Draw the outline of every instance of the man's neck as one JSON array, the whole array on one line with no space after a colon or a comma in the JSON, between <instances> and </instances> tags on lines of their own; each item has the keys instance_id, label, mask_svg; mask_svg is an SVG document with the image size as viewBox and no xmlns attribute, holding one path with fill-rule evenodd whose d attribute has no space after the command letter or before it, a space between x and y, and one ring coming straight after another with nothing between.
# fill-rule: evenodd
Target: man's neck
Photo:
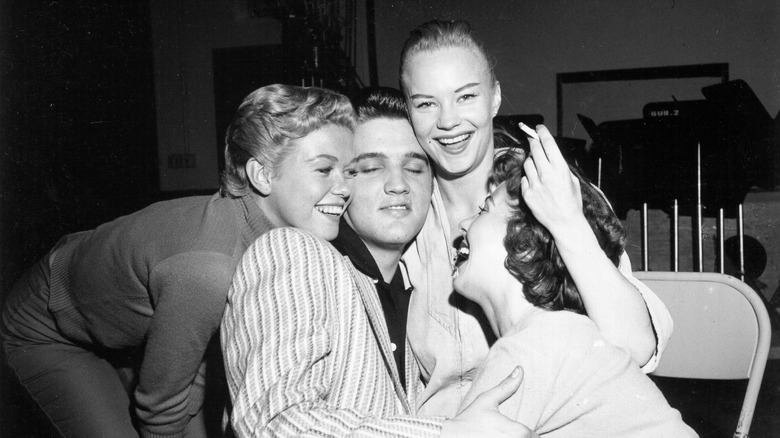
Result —
<instances>
[{"instance_id":1,"label":"man's neck","mask_svg":"<svg viewBox=\"0 0 780 438\"><path fill-rule=\"evenodd\" d=\"M403 248L393 249L378 247L367 242L364 242L372 256L385 282L389 284L392 280L396 272L403 252Z\"/></svg>"}]
</instances>

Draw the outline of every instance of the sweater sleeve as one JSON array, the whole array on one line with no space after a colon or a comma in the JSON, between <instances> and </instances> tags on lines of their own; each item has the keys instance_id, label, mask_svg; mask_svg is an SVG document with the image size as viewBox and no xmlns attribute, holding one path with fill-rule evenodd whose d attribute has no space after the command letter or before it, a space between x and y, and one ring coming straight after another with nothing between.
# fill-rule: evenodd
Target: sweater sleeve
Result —
<instances>
[{"instance_id":1,"label":"sweater sleeve","mask_svg":"<svg viewBox=\"0 0 780 438\"><path fill-rule=\"evenodd\" d=\"M625 251L621 256L618 268L625 278L631 282L640 292L646 304L656 338L656 348L653 355L642 367L642 371L646 374L655 370L659 363L673 330L673 321L665 305L649 287L634 277L632 270L630 259ZM596 189L612 208L606 196L597 186L590 184Z\"/></svg>"},{"instance_id":2,"label":"sweater sleeve","mask_svg":"<svg viewBox=\"0 0 780 438\"><path fill-rule=\"evenodd\" d=\"M624 252L621 256L619 268L620 272L639 290L646 304L651 320L652 325L656 336L656 348L654 354L642 367L642 371L646 374L655 370L659 363L662 355L672 334L673 328L673 321L667 308L657 295L646 285L635 277L632 272L631 263L628 255Z\"/></svg>"},{"instance_id":3,"label":"sweater sleeve","mask_svg":"<svg viewBox=\"0 0 780 438\"><path fill-rule=\"evenodd\" d=\"M233 272L232 263L227 256L206 252L179 254L162 262L155 268L150 282L154 304L154 313L152 317L135 395L137 415L139 419L141 435L146 438L181 436L191 416L197 413L203 402L204 392L203 379L198 377L209 342L216 332L224 309L227 291Z\"/></svg>"},{"instance_id":4,"label":"sweater sleeve","mask_svg":"<svg viewBox=\"0 0 780 438\"><path fill-rule=\"evenodd\" d=\"M295 229L277 229L264 235L250 247L238 269L228 296L228 302L221 331L227 378L233 403L232 427L238 437L263 437L296 436L339 437L354 436L375 437L386 436L409 437L439 436L442 419L421 419L400 415L389 418L378 418L360 411L358 406L347 408L328 403L328 395L332 390L333 366L328 363L333 348L356 348L349 345L337 345L331 332L337 331L331 296L336 285L347 281L348 269L341 269L333 262L335 255L325 242ZM372 382L366 382L363 391L371 391ZM360 400L363 395L355 393L354 400Z\"/></svg>"}]
</instances>

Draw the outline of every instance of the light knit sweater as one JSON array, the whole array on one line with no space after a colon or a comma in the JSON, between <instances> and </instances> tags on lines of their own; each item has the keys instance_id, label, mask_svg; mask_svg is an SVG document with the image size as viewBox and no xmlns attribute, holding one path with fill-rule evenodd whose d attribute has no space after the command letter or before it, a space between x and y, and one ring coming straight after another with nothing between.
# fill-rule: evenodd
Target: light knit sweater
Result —
<instances>
[{"instance_id":1,"label":"light knit sweater","mask_svg":"<svg viewBox=\"0 0 780 438\"><path fill-rule=\"evenodd\" d=\"M629 353L608 343L601 335L593 322L585 316L566 311L549 311L530 306L522 315L522 319L493 345L483 366L478 373L464 402L464 407L483 391L498 383L516 366L522 366L524 375L520 390L500 406L501 413L524 424L541 436L555 438L611 437L616 438L695 437L696 433L683 422L678 411L670 407L660 391L630 357Z\"/></svg>"}]
</instances>

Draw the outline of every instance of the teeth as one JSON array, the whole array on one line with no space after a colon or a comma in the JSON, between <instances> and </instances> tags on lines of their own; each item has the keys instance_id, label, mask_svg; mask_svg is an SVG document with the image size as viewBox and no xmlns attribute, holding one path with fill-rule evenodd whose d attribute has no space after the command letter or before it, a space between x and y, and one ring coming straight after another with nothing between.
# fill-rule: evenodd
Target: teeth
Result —
<instances>
[{"instance_id":1,"label":"teeth","mask_svg":"<svg viewBox=\"0 0 780 438\"><path fill-rule=\"evenodd\" d=\"M318 205L314 207L320 212L324 214L330 215L334 215L337 216L342 214L343 208L342 206L326 205Z\"/></svg>"},{"instance_id":2,"label":"teeth","mask_svg":"<svg viewBox=\"0 0 780 438\"><path fill-rule=\"evenodd\" d=\"M469 253L469 248L465 242L458 248L455 262L453 268L452 274L453 278L457 277L459 267L468 259Z\"/></svg>"},{"instance_id":3,"label":"teeth","mask_svg":"<svg viewBox=\"0 0 780 438\"><path fill-rule=\"evenodd\" d=\"M403 205L398 205L396 206L392 206L388 207L388 209L395 210L406 210L407 208L407 206Z\"/></svg>"},{"instance_id":4,"label":"teeth","mask_svg":"<svg viewBox=\"0 0 780 438\"><path fill-rule=\"evenodd\" d=\"M446 138L448 139L442 138L438 139L439 142L445 145L449 145L457 143L462 141L468 138L470 134L465 134L452 138Z\"/></svg>"}]
</instances>

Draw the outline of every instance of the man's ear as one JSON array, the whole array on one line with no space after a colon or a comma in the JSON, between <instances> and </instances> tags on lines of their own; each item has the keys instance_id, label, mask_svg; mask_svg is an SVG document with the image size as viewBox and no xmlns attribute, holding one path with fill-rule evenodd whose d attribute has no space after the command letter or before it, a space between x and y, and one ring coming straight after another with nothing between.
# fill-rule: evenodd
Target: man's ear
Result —
<instances>
[{"instance_id":1,"label":"man's ear","mask_svg":"<svg viewBox=\"0 0 780 438\"><path fill-rule=\"evenodd\" d=\"M501 89L500 84L497 80L494 87L494 92L492 106L491 106L493 118L497 115L501 102Z\"/></svg>"},{"instance_id":2,"label":"man's ear","mask_svg":"<svg viewBox=\"0 0 780 438\"><path fill-rule=\"evenodd\" d=\"M270 195L272 186L270 173L266 167L254 158L250 158L246 163L245 168L248 181L261 195L266 196Z\"/></svg>"}]
</instances>

